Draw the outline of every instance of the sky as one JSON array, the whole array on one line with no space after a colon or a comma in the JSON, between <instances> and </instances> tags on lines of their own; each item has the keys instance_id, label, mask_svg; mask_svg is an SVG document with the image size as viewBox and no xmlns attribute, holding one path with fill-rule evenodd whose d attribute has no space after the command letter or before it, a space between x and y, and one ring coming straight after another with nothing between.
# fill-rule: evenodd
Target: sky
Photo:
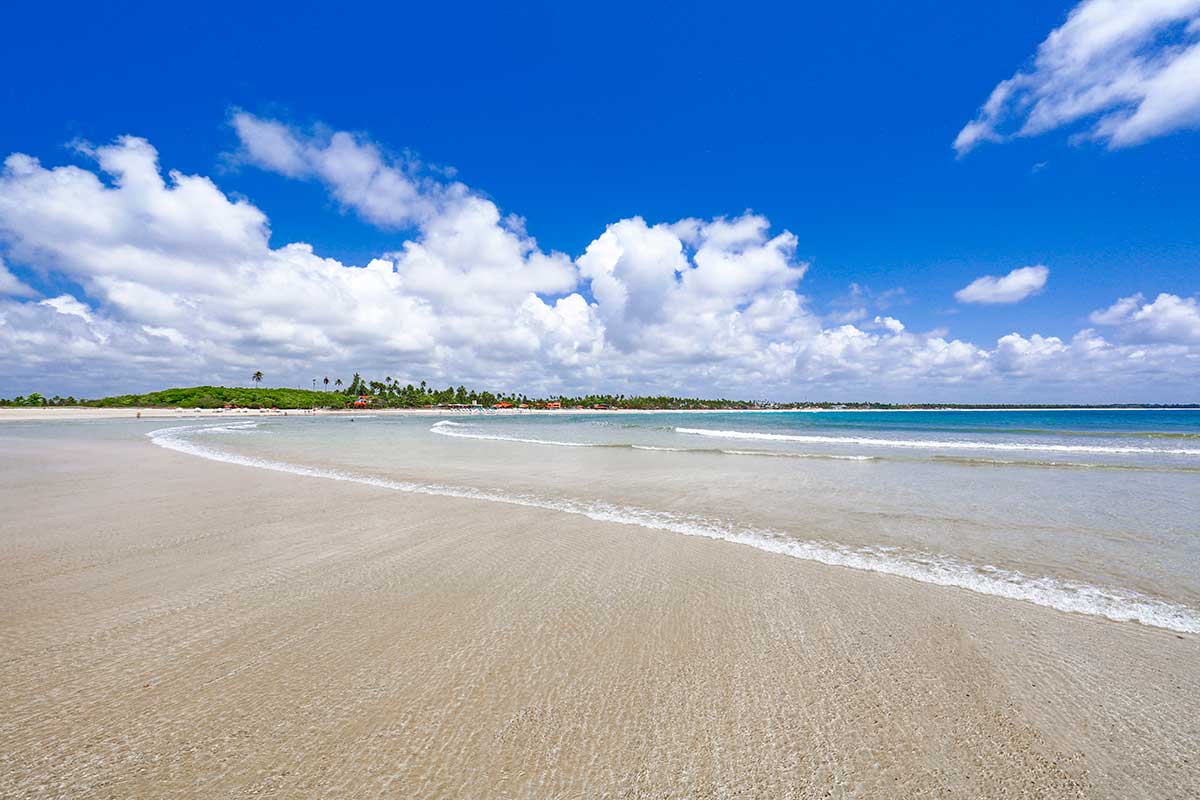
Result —
<instances>
[{"instance_id":1,"label":"sky","mask_svg":"<svg viewBox=\"0 0 1200 800\"><path fill-rule=\"evenodd\" d=\"M1200 0L1095 0L954 6L917 0L906 4L646 4L378 5L333 12L327 4L113 4L7 8L0 94L0 397L36 392L90 397L193 384L243 384L260 369L267 385L310 386L313 378L364 376L544 395L590 391L662 393L777 400L874 400L898 402L1197 402L1200 394Z\"/></svg>"}]
</instances>

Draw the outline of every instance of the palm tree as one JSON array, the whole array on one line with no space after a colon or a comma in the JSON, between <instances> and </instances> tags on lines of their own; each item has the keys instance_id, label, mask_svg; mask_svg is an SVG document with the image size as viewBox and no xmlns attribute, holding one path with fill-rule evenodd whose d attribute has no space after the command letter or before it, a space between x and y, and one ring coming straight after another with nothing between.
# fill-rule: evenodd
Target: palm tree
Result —
<instances>
[{"instance_id":1,"label":"palm tree","mask_svg":"<svg viewBox=\"0 0 1200 800\"><path fill-rule=\"evenodd\" d=\"M343 381L339 378L338 377L335 381L335 387L337 387L340 391L340 387L343 385Z\"/></svg>"},{"instance_id":2,"label":"palm tree","mask_svg":"<svg viewBox=\"0 0 1200 800\"><path fill-rule=\"evenodd\" d=\"M325 385L325 390L328 391L328 386L330 382L330 380L327 376L323 378L324 387Z\"/></svg>"},{"instance_id":3,"label":"palm tree","mask_svg":"<svg viewBox=\"0 0 1200 800\"><path fill-rule=\"evenodd\" d=\"M251 380L256 384L261 384L264 377L262 371L257 371L252 375Z\"/></svg>"}]
</instances>

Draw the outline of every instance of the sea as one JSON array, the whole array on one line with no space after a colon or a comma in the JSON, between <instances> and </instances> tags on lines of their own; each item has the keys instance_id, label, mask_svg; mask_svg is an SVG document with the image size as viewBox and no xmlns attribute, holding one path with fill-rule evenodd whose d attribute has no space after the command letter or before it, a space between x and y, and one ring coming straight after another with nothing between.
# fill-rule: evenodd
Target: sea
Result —
<instances>
[{"instance_id":1,"label":"sea","mask_svg":"<svg viewBox=\"0 0 1200 800\"><path fill-rule=\"evenodd\" d=\"M468 498L481 503L542 508L560 515L566 527L574 516L620 523L637 535L674 537L686 548L686 537L704 537L789 558L890 575L1122 622L1200 633L1200 410L946 411L488 413L450 412L444 415L373 414L271 417L239 414L193 420L140 421L139 434L161 447L229 464L293 473L300 480L354 481L398 492Z\"/></svg>"}]
</instances>

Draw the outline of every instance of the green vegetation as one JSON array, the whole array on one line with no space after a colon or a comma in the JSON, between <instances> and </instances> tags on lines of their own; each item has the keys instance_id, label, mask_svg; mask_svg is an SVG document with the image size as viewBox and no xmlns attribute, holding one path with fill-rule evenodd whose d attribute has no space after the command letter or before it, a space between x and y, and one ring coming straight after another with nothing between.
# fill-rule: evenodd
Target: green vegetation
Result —
<instances>
[{"instance_id":1,"label":"green vegetation","mask_svg":"<svg viewBox=\"0 0 1200 800\"><path fill-rule=\"evenodd\" d=\"M75 406L81 402L72 397L61 397L57 395L49 398L35 392L25 396L18 396L10 400L0 398L0 406L30 407L51 406Z\"/></svg>"},{"instance_id":2,"label":"green vegetation","mask_svg":"<svg viewBox=\"0 0 1200 800\"><path fill-rule=\"evenodd\" d=\"M331 392L316 392L308 390L281 388L255 388L200 386L187 388L178 388L137 395L124 395L82 402L83 405L95 407L155 407L218 408L231 405L247 408L269 408L273 407L289 409L329 406L341 408L350 400L344 395Z\"/></svg>"},{"instance_id":3,"label":"green vegetation","mask_svg":"<svg viewBox=\"0 0 1200 800\"><path fill-rule=\"evenodd\" d=\"M496 405L543 407L552 402L564 409L604 407L616 409L778 409L782 408L880 410L992 409L997 410L1024 408L1053 409L1080 408L1185 408L1194 406L1139 404L1076 405L1048 404L893 404L869 402L821 402L775 403L725 399L709 399L666 396L629 396L622 394L598 394L570 397L531 398L524 393L480 391L461 386L436 389L425 382L402 384L388 376L381 381L367 380L356 372L345 389L341 377L332 381L338 391L328 391L331 380L326 376L322 381L326 391L283 388L260 388L264 373L257 371L250 376L255 388L208 386L169 389L145 394L122 395L95 400L77 400L73 397L46 397L37 393L0 401L0 406L37 407L41 406L144 407L218 408L230 405L246 408L306 409L316 407L342 408L353 404L362 395L367 406L407 408L453 405L490 407Z\"/></svg>"}]
</instances>

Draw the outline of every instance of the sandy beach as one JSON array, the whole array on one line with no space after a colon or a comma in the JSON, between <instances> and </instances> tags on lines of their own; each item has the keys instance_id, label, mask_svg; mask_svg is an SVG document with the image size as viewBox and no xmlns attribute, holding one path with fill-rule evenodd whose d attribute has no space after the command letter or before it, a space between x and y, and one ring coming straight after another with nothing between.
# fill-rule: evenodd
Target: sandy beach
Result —
<instances>
[{"instance_id":1,"label":"sandy beach","mask_svg":"<svg viewBox=\"0 0 1200 800\"><path fill-rule=\"evenodd\" d=\"M134 440L117 442L9 440L0 470L0 793L12 798L227 797L1016 797L1185 798L1200 795L1200 637L777 556L736 545L464 499L422 496L203 461Z\"/></svg>"}]
</instances>

